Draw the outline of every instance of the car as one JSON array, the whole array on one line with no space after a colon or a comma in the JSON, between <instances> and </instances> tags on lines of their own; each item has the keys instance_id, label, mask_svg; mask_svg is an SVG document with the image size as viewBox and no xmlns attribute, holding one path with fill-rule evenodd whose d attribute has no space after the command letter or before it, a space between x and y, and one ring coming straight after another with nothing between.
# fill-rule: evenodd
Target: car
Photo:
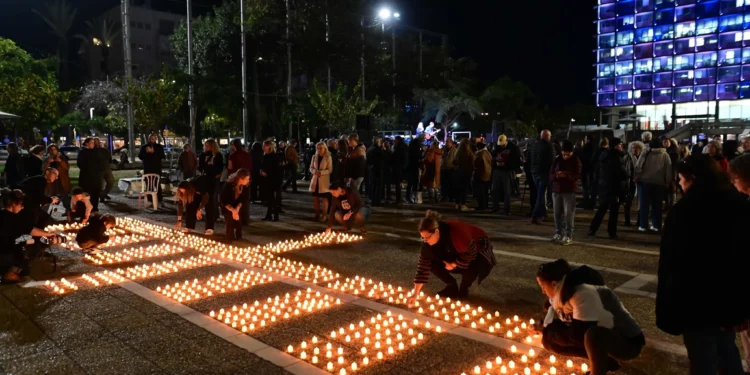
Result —
<instances>
[{"instance_id":1,"label":"car","mask_svg":"<svg viewBox=\"0 0 750 375\"><path fill-rule=\"evenodd\" d=\"M77 160L78 155L80 151L80 147L72 146L63 146L59 148L60 152L71 160Z\"/></svg>"}]
</instances>

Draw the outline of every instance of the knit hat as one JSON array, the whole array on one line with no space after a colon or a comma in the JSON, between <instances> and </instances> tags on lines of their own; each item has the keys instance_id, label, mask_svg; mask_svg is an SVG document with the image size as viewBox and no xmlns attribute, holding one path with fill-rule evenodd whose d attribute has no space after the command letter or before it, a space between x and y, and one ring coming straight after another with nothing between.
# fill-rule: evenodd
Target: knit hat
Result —
<instances>
[{"instance_id":1,"label":"knit hat","mask_svg":"<svg viewBox=\"0 0 750 375\"><path fill-rule=\"evenodd\" d=\"M497 144L500 146L505 146L508 144L507 137L506 135L500 135L498 138Z\"/></svg>"}]
</instances>

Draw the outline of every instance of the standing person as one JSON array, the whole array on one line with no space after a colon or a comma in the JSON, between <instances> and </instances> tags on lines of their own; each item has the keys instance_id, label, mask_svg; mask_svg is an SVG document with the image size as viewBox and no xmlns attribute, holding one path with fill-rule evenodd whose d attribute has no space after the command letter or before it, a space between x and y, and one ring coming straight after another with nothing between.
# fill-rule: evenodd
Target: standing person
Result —
<instances>
[{"instance_id":1,"label":"standing person","mask_svg":"<svg viewBox=\"0 0 750 375\"><path fill-rule=\"evenodd\" d=\"M275 145L273 141L268 140L263 142L263 147L264 155L261 162L260 171L262 180L261 187L261 192L268 206L267 212L264 221L279 221L279 213L281 209L281 187L283 180L283 170L282 161L277 153L275 149Z\"/></svg>"},{"instance_id":2,"label":"standing person","mask_svg":"<svg viewBox=\"0 0 750 375\"><path fill-rule=\"evenodd\" d=\"M411 140L408 146L408 156L406 166L406 176L407 184L404 201L412 204L417 203L421 203L421 193L419 185L419 170L421 165L422 153L421 147L422 148L424 140L424 135L422 134Z\"/></svg>"},{"instance_id":3,"label":"standing person","mask_svg":"<svg viewBox=\"0 0 750 375\"><path fill-rule=\"evenodd\" d=\"M743 151L743 154L750 154L750 134L749 136L745 136L743 139L742 147Z\"/></svg>"},{"instance_id":4,"label":"standing person","mask_svg":"<svg viewBox=\"0 0 750 375\"><path fill-rule=\"evenodd\" d=\"M250 172L246 169L240 169L229 176L226 183L222 189L220 202L222 211L225 218L226 236L226 241L242 240L242 229L240 213L244 202L246 202L249 191L247 188L250 182Z\"/></svg>"},{"instance_id":5,"label":"standing person","mask_svg":"<svg viewBox=\"0 0 750 375\"><path fill-rule=\"evenodd\" d=\"M338 182L342 184L345 184L346 157L349 152L349 145L347 140L343 139L336 140L336 152L332 156L334 163L333 176L330 182Z\"/></svg>"},{"instance_id":6,"label":"standing person","mask_svg":"<svg viewBox=\"0 0 750 375\"><path fill-rule=\"evenodd\" d=\"M43 172L43 155L45 150L43 146L38 145L33 147L29 150L29 154L22 156L19 160L19 167L20 175L21 179L34 176L40 176Z\"/></svg>"},{"instance_id":7,"label":"standing person","mask_svg":"<svg viewBox=\"0 0 750 375\"><path fill-rule=\"evenodd\" d=\"M438 203L438 188L440 187L441 175L440 176L443 151L440 149L438 141L433 141L425 155L423 163L423 171L421 181L422 185L427 190L428 198L434 203Z\"/></svg>"},{"instance_id":8,"label":"standing person","mask_svg":"<svg viewBox=\"0 0 750 375\"><path fill-rule=\"evenodd\" d=\"M592 191L592 209L596 206L598 195L599 197L599 175L601 168L600 164L602 159L602 154L609 151L609 139L605 137L600 140L599 144L599 148L594 152L591 162L592 170L592 174L593 178L591 187Z\"/></svg>"},{"instance_id":9,"label":"standing person","mask_svg":"<svg viewBox=\"0 0 750 375\"><path fill-rule=\"evenodd\" d=\"M463 211L469 211L466 197L468 188L474 172L474 163L475 155L471 147L470 140L466 138L461 140L456 153L456 165L457 167L454 174L454 184L456 195L456 209Z\"/></svg>"},{"instance_id":10,"label":"standing person","mask_svg":"<svg viewBox=\"0 0 750 375\"><path fill-rule=\"evenodd\" d=\"M722 136L720 135L715 135L712 140L712 141L708 141L702 150L702 154L708 154L709 152L709 147L711 143L714 141L719 143L717 144L721 144L722 142Z\"/></svg>"},{"instance_id":11,"label":"standing person","mask_svg":"<svg viewBox=\"0 0 750 375\"><path fill-rule=\"evenodd\" d=\"M457 149L455 141L450 138L448 138L443 149L443 153L441 165L440 178L441 201L446 202L455 202L455 188L453 185L454 171L456 167L456 159Z\"/></svg>"},{"instance_id":12,"label":"standing person","mask_svg":"<svg viewBox=\"0 0 750 375\"><path fill-rule=\"evenodd\" d=\"M313 158L310 170L312 177L309 189L313 194L314 221L326 221L328 212L329 200L331 195L329 191L330 182L330 178L333 171L333 161L324 142L319 142L316 146L316 153ZM319 206L322 204L322 212Z\"/></svg>"},{"instance_id":13,"label":"standing person","mask_svg":"<svg viewBox=\"0 0 750 375\"><path fill-rule=\"evenodd\" d=\"M691 154L690 147L687 145L681 145L678 149L679 161L681 161L690 156Z\"/></svg>"},{"instance_id":14,"label":"standing person","mask_svg":"<svg viewBox=\"0 0 750 375\"><path fill-rule=\"evenodd\" d=\"M423 287L428 281L430 272L447 285L437 293L442 297L453 297L466 298L469 294L469 289L477 279L479 285L487 277L497 263L493 251L493 247L486 232L482 229L474 225L462 221L443 219L439 213L428 210L425 216L418 225L418 229L422 242L414 283L413 294L407 299L407 306L413 306ZM462 274L460 286L451 273Z\"/></svg>"},{"instance_id":15,"label":"standing person","mask_svg":"<svg viewBox=\"0 0 750 375\"><path fill-rule=\"evenodd\" d=\"M82 148L78 155L77 164L80 171L79 180L79 185L85 192L89 194L93 208L92 212L98 212L98 207L102 184L101 170L102 171L100 156L94 149L94 142L93 138L86 138L82 144Z\"/></svg>"},{"instance_id":16,"label":"standing person","mask_svg":"<svg viewBox=\"0 0 750 375\"><path fill-rule=\"evenodd\" d=\"M370 215L370 209L365 206L358 191L352 187L346 187L333 183L329 188L332 199L331 209L328 220L328 226L325 233L331 233L334 219L344 228L343 232L350 231L353 222L359 227L361 234L366 234L367 230L365 224Z\"/></svg>"},{"instance_id":17,"label":"standing person","mask_svg":"<svg viewBox=\"0 0 750 375\"><path fill-rule=\"evenodd\" d=\"M262 143L255 141L251 147L251 159L252 165L251 174L250 197L251 202L257 201L260 197L260 185L262 179L260 173L260 167L262 163L263 155L264 155Z\"/></svg>"},{"instance_id":18,"label":"standing person","mask_svg":"<svg viewBox=\"0 0 750 375\"><path fill-rule=\"evenodd\" d=\"M745 195L750 195L750 154L744 154L734 159L730 165L730 175L735 188L741 193ZM750 355L748 355L749 359Z\"/></svg>"},{"instance_id":19,"label":"standing person","mask_svg":"<svg viewBox=\"0 0 750 375\"><path fill-rule=\"evenodd\" d=\"M101 172L103 178L105 182L105 187L100 196L100 200L103 204L107 200L111 200L111 197L108 195L114 185L114 177L111 169L111 165L112 155L102 142L97 138L94 139L95 145L95 150L99 156L102 163L101 164L102 171Z\"/></svg>"},{"instance_id":20,"label":"standing person","mask_svg":"<svg viewBox=\"0 0 750 375\"><path fill-rule=\"evenodd\" d=\"M231 152L228 158L228 163L227 167L229 176L241 169L245 169L249 171L253 170L252 158L249 152L246 151L241 139L237 138L231 141L230 146ZM243 195L248 200L243 202L240 214L242 225L248 225L250 220L250 193ZM250 190L251 184L245 189ZM252 171L251 173L251 183L252 185Z\"/></svg>"},{"instance_id":21,"label":"standing person","mask_svg":"<svg viewBox=\"0 0 750 375\"><path fill-rule=\"evenodd\" d=\"M482 142L477 142L476 145L477 150L475 154L474 163L474 186L475 194L478 204L477 210L479 211L488 209L489 197L489 192L492 176L492 157L487 149L486 145Z\"/></svg>"},{"instance_id":22,"label":"standing person","mask_svg":"<svg viewBox=\"0 0 750 375\"><path fill-rule=\"evenodd\" d=\"M582 167L581 178L581 182L583 198L582 207L586 209L592 209L595 205L591 198L592 184L596 183L593 179L593 167L591 163L594 152L594 145L592 135L586 135L584 141L583 145L578 152L577 156L581 163Z\"/></svg>"},{"instance_id":23,"label":"standing person","mask_svg":"<svg viewBox=\"0 0 750 375\"><path fill-rule=\"evenodd\" d=\"M715 140L708 143L707 147L708 151L707 153L710 157L715 159L719 165L721 170L724 172L728 172L728 163L727 158L723 155L722 150L722 144L718 141Z\"/></svg>"},{"instance_id":24,"label":"standing person","mask_svg":"<svg viewBox=\"0 0 750 375\"><path fill-rule=\"evenodd\" d=\"M633 141L628 146L628 154L626 157L626 170L628 177L628 188L626 192L626 198L624 206L624 212L625 226L630 227L631 225L631 217L632 205L636 195L636 182L634 181L635 171L635 167L640 156L644 148L644 144L639 141ZM638 213L636 213L636 225L640 226L639 217Z\"/></svg>"},{"instance_id":25,"label":"standing person","mask_svg":"<svg viewBox=\"0 0 750 375\"><path fill-rule=\"evenodd\" d=\"M531 170L531 153L532 145L527 142L525 149L523 153L523 171L525 175L525 183L528 188L529 194L529 205L530 211L529 216L533 218L533 212L535 208L536 204L537 189Z\"/></svg>"},{"instance_id":26,"label":"standing person","mask_svg":"<svg viewBox=\"0 0 750 375\"><path fill-rule=\"evenodd\" d=\"M282 185L282 190L286 192L287 187L291 185L293 193L297 193L297 177L299 161L299 154L297 150L298 143L296 139L291 139L289 143L285 150L284 157L285 157L287 173L288 177L287 181Z\"/></svg>"},{"instance_id":27,"label":"standing person","mask_svg":"<svg viewBox=\"0 0 750 375\"><path fill-rule=\"evenodd\" d=\"M679 153L678 146L676 140L664 138L662 142L666 151L670 158L671 166L677 166L679 161ZM676 173L676 167L672 168L673 173L672 182L667 189L666 194L666 208L669 209L673 206L676 200L676 180L677 182Z\"/></svg>"},{"instance_id":28,"label":"standing person","mask_svg":"<svg viewBox=\"0 0 750 375\"><path fill-rule=\"evenodd\" d=\"M384 191L384 172L386 161L386 156L383 147L383 140L379 137L374 137L372 146L366 151L366 160L368 167L368 184L367 193L368 193L373 206L380 206Z\"/></svg>"},{"instance_id":29,"label":"standing person","mask_svg":"<svg viewBox=\"0 0 750 375\"><path fill-rule=\"evenodd\" d=\"M359 142L359 136L356 134L351 134L348 139L349 152L346 156L346 165L344 173L347 184L355 190L359 191L365 176L367 166L366 161L366 149L364 145Z\"/></svg>"},{"instance_id":30,"label":"standing person","mask_svg":"<svg viewBox=\"0 0 750 375\"><path fill-rule=\"evenodd\" d=\"M679 182L685 194L675 205L666 218L660 249L656 306L656 326L670 335L682 335L688 354L691 375L716 374L743 374L741 359L735 341L738 327L745 325L750 315L750 307L745 298L733 298L725 292L747 281L747 265L750 261L750 254L747 250L747 230L750 226L750 203L733 188L726 173L722 172L716 160L706 155L693 155L681 163L678 170ZM692 303L687 309L685 303L693 298L700 292L700 303ZM716 233L721 235L711 236L695 235L704 233ZM710 218L701 221L695 218Z\"/></svg>"},{"instance_id":31,"label":"standing person","mask_svg":"<svg viewBox=\"0 0 750 375\"><path fill-rule=\"evenodd\" d=\"M637 184L639 199L639 210L640 222L639 231L646 232L648 223L649 209L651 209L652 219L650 230L656 232L661 230L662 218L662 204L667 186L672 183L673 179L672 166L670 158L663 146L662 142L656 139L652 140L649 148L639 158L635 168L635 175L634 179Z\"/></svg>"},{"instance_id":32,"label":"standing person","mask_svg":"<svg viewBox=\"0 0 750 375\"><path fill-rule=\"evenodd\" d=\"M534 182L537 188L536 203L532 216L532 224L539 224L543 221L547 214L546 203L546 194L549 184L549 174L555 155L553 146L550 141L551 137L551 132L545 129L541 132L540 137L532 146L531 157L531 170Z\"/></svg>"},{"instance_id":33,"label":"standing person","mask_svg":"<svg viewBox=\"0 0 750 375\"><path fill-rule=\"evenodd\" d=\"M58 172L57 186L55 190L56 194L54 195L66 196L71 190L71 186L69 173L70 167L67 156L60 152L58 146L55 144L50 144L47 149L47 156L45 159L43 168L46 170L50 168L55 168Z\"/></svg>"},{"instance_id":34,"label":"standing person","mask_svg":"<svg viewBox=\"0 0 750 375\"><path fill-rule=\"evenodd\" d=\"M574 230L574 225L576 205L575 201L576 185L582 170L581 162L573 153L573 143L566 139L561 146L561 155L556 157L550 170L550 175L551 189L553 193L553 202L555 226L555 234L551 240L562 245L567 245L571 244Z\"/></svg>"},{"instance_id":35,"label":"standing person","mask_svg":"<svg viewBox=\"0 0 750 375\"><path fill-rule=\"evenodd\" d=\"M165 157L165 153L162 145L157 142L157 136L153 134L149 136L148 143L142 146L138 157L143 163L143 174L156 174L161 176L162 170L162 161ZM157 197L160 203L162 200L162 195L161 182L159 182Z\"/></svg>"},{"instance_id":36,"label":"standing person","mask_svg":"<svg viewBox=\"0 0 750 375\"><path fill-rule=\"evenodd\" d=\"M383 155L384 159L383 172L383 181L384 189L382 197L384 198L383 204L390 204L390 199L392 195L393 175L393 148L392 140L385 138L383 144Z\"/></svg>"},{"instance_id":37,"label":"standing person","mask_svg":"<svg viewBox=\"0 0 750 375\"><path fill-rule=\"evenodd\" d=\"M617 239L617 229L619 210L621 204L625 199L625 195L627 190L628 176L626 168L626 156L623 150L622 141L618 138L614 138L610 145L610 150L603 152L600 157L599 166L599 206L590 226L588 233L589 236L595 236L605 214L609 211L608 228L609 239Z\"/></svg>"},{"instance_id":38,"label":"standing person","mask_svg":"<svg viewBox=\"0 0 750 375\"><path fill-rule=\"evenodd\" d=\"M193 151L189 143L183 146L183 152L181 152L178 158L177 169L181 172L182 176L182 180L187 180L195 176L197 171L198 164L198 160L197 155Z\"/></svg>"},{"instance_id":39,"label":"standing person","mask_svg":"<svg viewBox=\"0 0 750 375\"><path fill-rule=\"evenodd\" d=\"M408 164L409 156L409 149L401 136L395 136L392 154L391 170L392 174L392 181L395 186L395 204L400 207L403 203L405 198L402 200L402 184Z\"/></svg>"},{"instance_id":40,"label":"standing person","mask_svg":"<svg viewBox=\"0 0 750 375\"><path fill-rule=\"evenodd\" d=\"M497 145L493 153L492 169L493 205L493 212L500 212L499 204L501 195L503 198L505 216L510 215L511 201L511 181L516 169L520 167L520 152L517 146L509 142L506 135L499 135Z\"/></svg>"},{"instance_id":41,"label":"standing person","mask_svg":"<svg viewBox=\"0 0 750 375\"><path fill-rule=\"evenodd\" d=\"M19 149L16 143L11 142L7 144L8 157L6 161L5 166L3 173L6 186L10 187L14 186L21 181L21 172L18 167L19 165L20 156Z\"/></svg>"},{"instance_id":42,"label":"standing person","mask_svg":"<svg viewBox=\"0 0 750 375\"><path fill-rule=\"evenodd\" d=\"M617 371L620 367L619 361L631 360L638 357L646 343L642 330L614 292L605 286L598 284L602 275L591 275L591 269L584 266L572 270L565 259L558 260L540 265L537 274L537 281L550 304L541 332L535 327L531 326L531 333L542 333L542 343L545 349L555 354L589 359L591 367L590 375L603 375L611 371Z\"/></svg>"},{"instance_id":43,"label":"standing person","mask_svg":"<svg viewBox=\"0 0 750 375\"><path fill-rule=\"evenodd\" d=\"M216 203L213 191L214 187L214 179L210 176L202 175L190 179L181 181L178 186L176 194L177 212L177 222L174 229L180 229L182 225L182 221L183 213L185 213L186 226L184 231L189 232L195 230L197 220L203 219L202 210L206 208L206 220L205 227L207 235L213 234L215 222Z\"/></svg>"},{"instance_id":44,"label":"standing person","mask_svg":"<svg viewBox=\"0 0 750 375\"><path fill-rule=\"evenodd\" d=\"M220 193L220 179L224 169L223 160L223 156L220 151L218 144L214 139L209 139L204 142L204 151L199 157L199 165L198 170L211 179L211 182L207 184L210 193L214 195L213 199L214 203L219 201L218 196ZM218 218L217 205L214 205L213 207L207 208L207 216L209 215L213 215ZM214 234L213 229L207 229L205 234L209 236ZM208 214L210 208L213 212Z\"/></svg>"}]
</instances>

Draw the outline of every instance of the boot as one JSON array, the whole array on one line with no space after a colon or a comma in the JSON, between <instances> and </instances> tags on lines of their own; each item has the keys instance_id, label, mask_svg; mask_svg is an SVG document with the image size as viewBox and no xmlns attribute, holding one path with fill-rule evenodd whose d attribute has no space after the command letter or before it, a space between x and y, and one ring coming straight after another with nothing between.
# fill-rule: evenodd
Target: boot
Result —
<instances>
[{"instance_id":1,"label":"boot","mask_svg":"<svg viewBox=\"0 0 750 375\"><path fill-rule=\"evenodd\" d=\"M455 297L459 292L459 290L457 285L454 281L454 283L448 285L437 293L438 295L444 298L449 297Z\"/></svg>"},{"instance_id":2,"label":"boot","mask_svg":"<svg viewBox=\"0 0 750 375\"><path fill-rule=\"evenodd\" d=\"M416 203L417 204L423 204L422 194L424 194L421 192L417 192Z\"/></svg>"}]
</instances>

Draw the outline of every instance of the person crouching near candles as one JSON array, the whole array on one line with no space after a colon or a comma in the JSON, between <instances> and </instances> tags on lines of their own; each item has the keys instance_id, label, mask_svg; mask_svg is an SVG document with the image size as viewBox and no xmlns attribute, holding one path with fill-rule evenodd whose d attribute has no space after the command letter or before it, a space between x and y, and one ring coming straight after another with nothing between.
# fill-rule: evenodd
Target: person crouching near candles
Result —
<instances>
[{"instance_id":1,"label":"person crouching near candles","mask_svg":"<svg viewBox=\"0 0 750 375\"><path fill-rule=\"evenodd\" d=\"M177 222L174 229L181 229L183 213L185 214L186 227L182 232L190 232L195 230L196 222L202 219L202 210L206 208L206 233L212 233L214 228L215 220L213 213L216 210L213 189L214 180L211 176L203 175L183 181L179 183L176 195L177 207Z\"/></svg>"},{"instance_id":2,"label":"person crouching near candles","mask_svg":"<svg viewBox=\"0 0 750 375\"><path fill-rule=\"evenodd\" d=\"M329 191L332 196L332 200L326 233L330 233L332 230L334 217L340 225L344 227L344 231L349 231L353 222L359 227L361 234L366 234L367 230L365 224L370 215L370 209L364 206L362 199L356 186L349 187L345 187L335 182L329 186Z\"/></svg>"},{"instance_id":3,"label":"person crouching near candles","mask_svg":"<svg viewBox=\"0 0 750 375\"><path fill-rule=\"evenodd\" d=\"M70 191L71 198L70 207L71 207L70 220L74 222L80 221L82 224L86 224L89 220L93 207L89 193L85 193L81 187L77 186Z\"/></svg>"},{"instance_id":4,"label":"person crouching near candles","mask_svg":"<svg viewBox=\"0 0 750 375\"><path fill-rule=\"evenodd\" d=\"M75 239L80 249L84 252L93 255L98 254L101 252L97 247L108 242L109 236L105 234L106 230L113 228L116 224L116 218L112 215L106 214L104 215L95 215L90 218L87 225L80 229Z\"/></svg>"},{"instance_id":5,"label":"person crouching near candles","mask_svg":"<svg viewBox=\"0 0 750 375\"><path fill-rule=\"evenodd\" d=\"M550 306L543 322L542 343L546 350L560 355L587 358L590 362L592 375L603 375L610 371L616 371L620 366L618 361L635 359L640 354L645 344L645 338L640 327L623 305L615 293L605 286L591 285L591 268L581 267L572 270L566 260L559 259L556 261L542 264L537 273L537 280L543 292L549 299ZM529 327L533 333L539 333L538 327ZM603 280L599 276L592 279Z\"/></svg>"},{"instance_id":6,"label":"person crouching near candles","mask_svg":"<svg viewBox=\"0 0 750 375\"><path fill-rule=\"evenodd\" d=\"M425 217L419 222L418 229L423 242L419 257L418 267L414 281L414 292L407 302L408 307L412 307L425 283L426 285L430 272L447 285L438 294L443 297L467 297L471 285L476 281L480 283L487 277L496 263L492 245L486 232L479 227L457 220L443 220L438 212L428 210ZM462 274L460 287L451 273Z\"/></svg>"},{"instance_id":7,"label":"person crouching near candles","mask_svg":"<svg viewBox=\"0 0 750 375\"><path fill-rule=\"evenodd\" d=\"M221 203L222 213L225 218L226 234L226 239L229 241L242 239L242 226L240 212L244 201L245 203L249 197L250 172L244 168L236 171L234 174L230 175L225 185L223 186L221 194Z\"/></svg>"},{"instance_id":8,"label":"person crouching near candles","mask_svg":"<svg viewBox=\"0 0 750 375\"><path fill-rule=\"evenodd\" d=\"M735 295L732 291L747 283L747 266L750 262L748 247L747 232L750 227L750 202L732 186L728 175L722 171L718 162L711 155L694 154L679 163L678 172L679 183L685 194L672 208L666 218L660 248L656 305L656 326L670 335L682 335L690 363L690 374L743 374L742 364L736 343L736 333L747 329L747 322L750 317L750 305L744 297ZM697 235L697 233L718 234L709 236Z\"/></svg>"}]
</instances>

